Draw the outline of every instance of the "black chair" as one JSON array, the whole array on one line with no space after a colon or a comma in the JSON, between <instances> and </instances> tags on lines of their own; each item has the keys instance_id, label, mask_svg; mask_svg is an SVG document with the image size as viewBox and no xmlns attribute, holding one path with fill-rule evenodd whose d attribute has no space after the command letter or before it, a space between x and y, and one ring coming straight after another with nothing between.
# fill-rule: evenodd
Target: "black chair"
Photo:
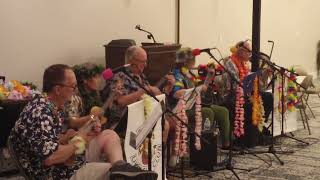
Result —
<instances>
[{"instance_id":1,"label":"black chair","mask_svg":"<svg viewBox=\"0 0 320 180\"><path fill-rule=\"evenodd\" d=\"M17 167L18 167L20 174L21 175L27 180L35 180L35 178L23 169L23 168L19 161L15 151L13 147L13 145L11 139L12 138L8 138L7 145L9 152L16 166Z\"/></svg>"}]
</instances>

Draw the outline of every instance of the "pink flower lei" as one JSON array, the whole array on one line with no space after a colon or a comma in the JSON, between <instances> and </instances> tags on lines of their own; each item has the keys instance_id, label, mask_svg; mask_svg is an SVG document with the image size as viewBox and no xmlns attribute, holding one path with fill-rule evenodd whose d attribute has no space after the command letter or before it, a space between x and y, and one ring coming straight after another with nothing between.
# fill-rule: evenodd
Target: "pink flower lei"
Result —
<instances>
[{"instance_id":1,"label":"pink flower lei","mask_svg":"<svg viewBox=\"0 0 320 180\"><path fill-rule=\"evenodd\" d=\"M238 86L237 85L236 94L235 115L234 126L234 133L236 137L240 137L240 136L244 135L244 107L243 107L245 102L244 97L244 93L242 87ZM231 57L231 59L238 69L240 82L242 83L242 81L247 74L248 74L249 70L245 65L237 56L233 54Z\"/></svg>"},{"instance_id":2,"label":"pink flower lei","mask_svg":"<svg viewBox=\"0 0 320 180\"><path fill-rule=\"evenodd\" d=\"M181 157L187 154L187 144L186 146L187 138L187 127L180 122L181 121L176 120L175 136L175 140L174 149L175 154ZM185 100L181 99L178 101L177 108L177 115L183 122L187 124L188 122L188 118L186 114L186 110Z\"/></svg>"},{"instance_id":3,"label":"pink flower lei","mask_svg":"<svg viewBox=\"0 0 320 180\"><path fill-rule=\"evenodd\" d=\"M201 103L201 96L199 95L198 94L196 98L195 109L195 133L196 133L201 136L202 126L202 120ZM196 149L199 150L201 150L201 142L199 137L197 136L195 136L195 144L194 144Z\"/></svg>"}]
</instances>

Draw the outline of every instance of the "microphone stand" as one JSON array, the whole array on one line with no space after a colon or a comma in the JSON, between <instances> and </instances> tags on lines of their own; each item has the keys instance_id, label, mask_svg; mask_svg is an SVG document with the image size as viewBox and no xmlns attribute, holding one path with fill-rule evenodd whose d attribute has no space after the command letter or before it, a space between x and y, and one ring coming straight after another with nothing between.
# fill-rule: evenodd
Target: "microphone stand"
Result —
<instances>
[{"instance_id":1,"label":"microphone stand","mask_svg":"<svg viewBox=\"0 0 320 180\"><path fill-rule=\"evenodd\" d=\"M281 77L281 92L282 90L281 99L281 124L281 132L280 137L287 137L303 143L307 145L309 145L309 143L299 139L295 138L291 136L286 135L284 131L284 112L285 114L284 107L284 92L285 78L290 78L290 76L285 72L293 73L289 70L287 69L274 63L262 58L260 59L265 62L267 64L273 69L273 72L276 71L280 73ZM295 80L292 81L299 86L301 88L306 89L302 85ZM297 75L295 72L294 75Z\"/></svg>"},{"instance_id":2,"label":"microphone stand","mask_svg":"<svg viewBox=\"0 0 320 180\"><path fill-rule=\"evenodd\" d=\"M237 170L242 170L250 172L252 170L247 169L237 168L236 169L232 163L233 153L233 137L232 139L233 131L233 122L231 126L230 124L230 145L229 149L228 158L226 163L224 167L214 168L213 172L217 171L226 170L224 169L231 171L238 180L240 180L240 178L236 172L234 171ZM228 74L232 81L236 82L236 84L243 88L243 87L239 80L226 68L216 59L210 51L205 51L215 62L221 66L226 73L228 73Z\"/></svg>"},{"instance_id":3,"label":"microphone stand","mask_svg":"<svg viewBox=\"0 0 320 180\"><path fill-rule=\"evenodd\" d=\"M282 90L281 99L281 132L280 137L286 137L303 143L307 145L309 145L309 143L285 134L284 129L284 91L285 77L289 78L291 77L285 73L287 72L292 73L287 69L278 65L277 65L269 60L261 58L261 55L257 56L262 60L264 64L266 64L273 69L271 81L268 86L271 84L273 101L271 114L272 115L271 120L271 125L270 123L272 133L271 134L271 144L268 149L267 151L255 151L255 153L261 154L265 153L269 153L274 155L281 165L284 165L284 162L278 157L277 153L288 154L294 153L292 152L294 151L280 152L276 151L274 147L274 97L275 81L277 78L275 74L276 71L280 73L281 77L281 92ZM294 80L293 81L293 82L303 88L305 88L303 86ZM270 57L262 53L261 52L262 55L268 57L270 60ZM272 50L270 54L271 56L272 52Z\"/></svg>"},{"instance_id":4,"label":"microphone stand","mask_svg":"<svg viewBox=\"0 0 320 180\"><path fill-rule=\"evenodd\" d=\"M187 124L182 120L173 112L170 109L166 108L165 108L162 115L162 123L161 121L162 128L163 130L164 124L164 120L165 122L164 115L167 113L171 114L173 116L179 121L180 121L182 125L187 127L189 133L194 133L195 135L196 136L200 138L200 140L201 140L207 144L210 144L207 140L203 138L196 132L190 128L188 124ZM160 103L160 101L153 93L148 90L138 81L134 78L125 70L121 71L141 88L150 96L156 101ZM148 146L148 170L152 171L151 170L152 156L151 154L152 152L151 150L152 148L151 141L149 141ZM165 178L164 161L164 152L162 152L162 176L163 180ZM180 178L184 179L183 165L183 161L182 160L181 169L181 173L182 177ZM147 137L151 138L152 134L152 130ZM164 147L162 144L162 148Z\"/></svg>"},{"instance_id":5,"label":"microphone stand","mask_svg":"<svg viewBox=\"0 0 320 180\"><path fill-rule=\"evenodd\" d=\"M154 44L156 44L157 43L152 33L146 30L142 29L140 25L136 25L136 27L135 28L140 31L146 32L148 34L147 37L148 39L152 39Z\"/></svg>"}]
</instances>

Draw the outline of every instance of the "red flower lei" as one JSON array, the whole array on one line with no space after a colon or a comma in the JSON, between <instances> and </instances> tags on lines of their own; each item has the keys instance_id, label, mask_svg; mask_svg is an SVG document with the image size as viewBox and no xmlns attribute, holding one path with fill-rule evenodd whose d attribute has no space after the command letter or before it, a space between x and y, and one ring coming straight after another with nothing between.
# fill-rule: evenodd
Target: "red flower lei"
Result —
<instances>
[{"instance_id":1,"label":"red flower lei","mask_svg":"<svg viewBox=\"0 0 320 180\"><path fill-rule=\"evenodd\" d=\"M231 57L231 59L236 66L239 72L239 77L241 82L248 73L249 73L249 69L246 67L245 63L240 60L237 56L233 54Z\"/></svg>"}]
</instances>

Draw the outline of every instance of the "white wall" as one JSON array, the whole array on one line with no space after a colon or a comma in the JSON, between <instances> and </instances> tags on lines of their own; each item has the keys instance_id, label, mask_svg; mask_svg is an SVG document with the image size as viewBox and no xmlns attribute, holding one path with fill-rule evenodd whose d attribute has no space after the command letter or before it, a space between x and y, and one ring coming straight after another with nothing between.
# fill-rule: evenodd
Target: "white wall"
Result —
<instances>
[{"instance_id":1,"label":"white wall","mask_svg":"<svg viewBox=\"0 0 320 180\"><path fill-rule=\"evenodd\" d=\"M314 73L316 70L316 48L317 44L320 39L320 32L319 34L320 26L319 16L320 14L319 9L320 5L320 1L316 0L267 0L262 2L262 15L261 49L269 53L271 45L266 43L268 39L275 41L275 44L272 59L277 63L286 67L293 65L302 65L310 73Z\"/></svg>"},{"instance_id":2,"label":"white wall","mask_svg":"<svg viewBox=\"0 0 320 180\"><path fill-rule=\"evenodd\" d=\"M201 48L216 47L220 49L221 53L225 56L230 54L229 48L236 42L250 38L251 40L252 22L252 0L203 0L199 1L189 0L181 0L181 24L180 41L185 46L190 46L194 48ZM207 63L209 60L209 56L204 53L197 57L198 63ZM217 58L220 56L213 51Z\"/></svg>"},{"instance_id":3,"label":"white wall","mask_svg":"<svg viewBox=\"0 0 320 180\"><path fill-rule=\"evenodd\" d=\"M269 54L271 46L267 41L272 39L275 43L272 60L281 65L287 67L294 65L301 65L311 73L315 72L316 46L319 39L320 41L320 22L318 19L320 13L317 7L320 7L320 0L262 0L261 25L261 51ZM217 47L221 50L223 55L226 56L230 54L229 49L235 42L249 38L251 39L252 33L252 4L253 0L205 0L198 1L190 0L181 0L181 43L187 46L200 48L213 47ZM200 63L206 63L208 60L208 55L204 54L198 58Z\"/></svg>"},{"instance_id":4,"label":"white wall","mask_svg":"<svg viewBox=\"0 0 320 180\"><path fill-rule=\"evenodd\" d=\"M135 39L137 43L147 40L145 34L134 29L137 23L154 33L157 40L164 42L174 42L176 38L175 33L176 0L33 0L0 0L0 75L4 75L11 79L26 80L34 82L38 85L42 83L41 78L44 68L53 63L65 63L71 65L87 61L91 61L104 64L104 50L103 45L114 39L125 38ZM300 64L310 72L315 72L316 45L319 38L320 21L318 21L320 0L262 0L261 29L261 50L268 54L270 50L270 45L266 40L275 40L275 46L272 60L284 66ZM180 0L181 6L181 12L180 41L183 45L197 48L218 47L224 56L230 55L229 47L239 40L251 38L252 24L252 0ZM204 54L199 57L201 64L209 61L208 56Z\"/></svg>"},{"instance_id":5,"label":"white wall","mask_svg":"<svg viewBox=\"0 0 320 180\"><path fill-rule=\"evenodd\" d=\"M26 80L34 82L41 88L43 71L49 65L56 63L65 63L71 65L87 61L91 61L103 64L105 64L104 55L104 49L103 45L114 39L127 38L134 39L138 43L151 41L147 39L145 34L134 29L135 25L139 24L146 29L154 33L156 40L164 42L175 42L175 9L176 3L172 0L26 0L1 0L0 3L0 75L5 75L9 79Z\"/></svg>"}]
</instances>

